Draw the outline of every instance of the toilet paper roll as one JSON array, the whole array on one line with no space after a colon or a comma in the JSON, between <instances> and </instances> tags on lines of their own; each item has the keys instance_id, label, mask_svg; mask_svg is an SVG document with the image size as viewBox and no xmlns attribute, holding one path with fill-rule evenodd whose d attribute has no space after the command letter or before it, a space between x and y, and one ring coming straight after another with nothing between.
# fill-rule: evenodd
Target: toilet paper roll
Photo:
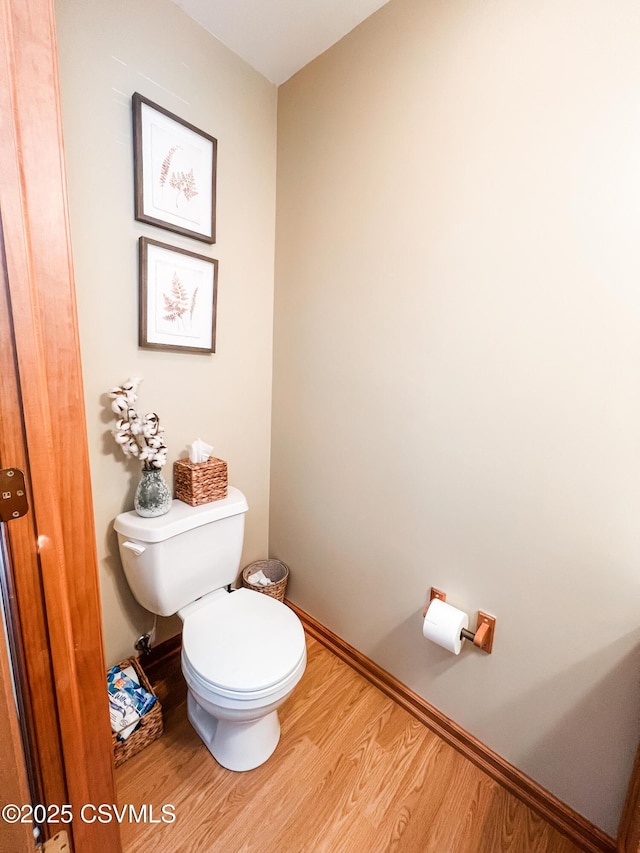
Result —
<instances>
[{"instance_id":1,"label":"toilet paper roll","mask_svg":"<svg viewBox=\"0 0 640 853\"><path fill-rule=\"evenodd\" d=\"M458 656L460 652L464 641L461 637L461 630L468 628L469 620L467 614L439 599L434 598L429 605L423 624L423 636Z\"/></svg>"}]
</instances>

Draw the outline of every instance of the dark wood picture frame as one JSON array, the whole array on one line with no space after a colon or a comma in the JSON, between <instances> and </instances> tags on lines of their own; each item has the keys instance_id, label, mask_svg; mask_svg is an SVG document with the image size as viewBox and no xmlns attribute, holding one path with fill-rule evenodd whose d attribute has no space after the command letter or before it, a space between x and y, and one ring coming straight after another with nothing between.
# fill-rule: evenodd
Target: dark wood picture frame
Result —
<instances>
[{"instance_id":1,"label":"dark wood picture frame","mask_svg":"<svg viewBox=\"0 0 640 853\"><path fill-rule=\"evenodd\" d=\"M149 349L211 354L215 352L218 279L218 260L144 237L139 237L139 346Z\"/></svg>"},{"instance_id":2,"label":"dark wood picture frame","mask_svg":"<svg viewBox=\"0 0 640 853\"><path fill-rule=\"evenodd\" d=\"M135 219L212 244L216 239L216 195L217 139L136 92L132 97L134 155Z\"/></svg>"}]
</instances>

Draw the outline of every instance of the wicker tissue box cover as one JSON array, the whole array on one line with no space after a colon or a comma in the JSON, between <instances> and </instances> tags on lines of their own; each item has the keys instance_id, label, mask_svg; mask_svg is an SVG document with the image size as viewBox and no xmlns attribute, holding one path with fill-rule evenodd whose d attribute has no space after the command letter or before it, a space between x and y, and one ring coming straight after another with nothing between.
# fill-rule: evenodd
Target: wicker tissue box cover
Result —
<instances>
[{"instance_id":1,"label":"wicker tissue box cover","mask_svg":"<svg viewBox=\"0 0 640 853\"><path fill-rule=\"evenodd\" d=\"M211 457L205 462L194 463L187 459L178 460L174 462L174 488L176 498L192 506L197 506L227 497L228 484L227 463L215 457Z\"/></svg>"}]
</instances>

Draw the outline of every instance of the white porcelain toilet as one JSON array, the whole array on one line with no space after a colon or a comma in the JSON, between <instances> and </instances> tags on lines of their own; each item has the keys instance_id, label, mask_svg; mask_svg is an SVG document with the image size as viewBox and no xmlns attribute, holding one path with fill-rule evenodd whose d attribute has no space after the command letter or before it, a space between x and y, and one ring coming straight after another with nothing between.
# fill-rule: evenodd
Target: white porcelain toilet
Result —
<instances>
[{"instance_id":1,"label":"white porcelain toilet","mask_svg":"<svg viewBox=\"0 0 640 853\"><path fill-rule=\"evenodd\" d=\"M247 500L239 490L229 486L227 497L195 508L175 499L168 514L155 518L144 518L131 511L117 516L114 525L127 581L136 600L149 611L164 617L177 613L183 622L182 649L182 670L188 686L188 718L215 759L229 770L246 771L265 763L279 743L280 727L277 710L301 678L306 666L306 647L302 625L293 611L275 598L243 588L228 592L228 587L236 580L241 558Z\"/></svg>"}]
</instances>

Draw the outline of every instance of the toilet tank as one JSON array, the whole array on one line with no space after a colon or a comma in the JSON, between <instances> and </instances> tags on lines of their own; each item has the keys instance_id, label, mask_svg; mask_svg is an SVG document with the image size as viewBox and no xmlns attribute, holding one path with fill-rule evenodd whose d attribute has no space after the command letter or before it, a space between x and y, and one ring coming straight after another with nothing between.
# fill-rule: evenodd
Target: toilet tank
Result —
<instances>
[{"instance_id":1,"label":"toilet tank","mask_svg":"<svg viewBox=\"0 0 640 853\"><path fill-rule=\"evenodd\" d=\"M118 537L119 549L125 575L132 593L138 602L149 611L162 616L174 615L179 609L212 591L226 586L236 579L240 564L244 531L244 515L248 508L246 497L237 489L229 486L226 498L195 507L175 499L168 513L160 517L144 518L132 511L117 515L114 525Z\"/></svg>"}]
</instances>

